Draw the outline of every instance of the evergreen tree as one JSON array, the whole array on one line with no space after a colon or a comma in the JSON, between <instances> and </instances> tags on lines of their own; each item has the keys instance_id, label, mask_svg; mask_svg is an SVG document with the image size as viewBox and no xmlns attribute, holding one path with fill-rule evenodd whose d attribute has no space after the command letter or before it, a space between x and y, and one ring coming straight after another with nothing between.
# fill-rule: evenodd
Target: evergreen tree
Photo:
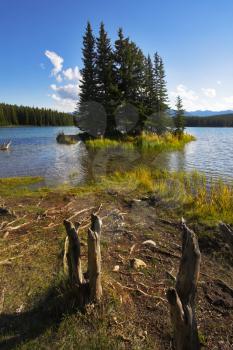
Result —
<instances>
[{"instance_id":1,"label":"evergreen tree","mask_svg":"<svg viewBox=\"0 0 233 350\"><path fill-rule=\"evenodd\" d=\"M159 88L158 95L159 99L160 111L166 111L168 108L168 96L166 82L165 76L166 77L165 73L164 64L162 59L160 56L159 69Z\"/></svg>"},{"instance_id":2,"label":"evergreen tree","mask_svg":"<svg viewBox=\"0 0 233 350\"><path fill-rule=\"evenodd\" d=\"M96 75L96 69L95 64L96 60L95 43L95 39L93 35L91 25L88 21L85 34L83 38L83 47L82 51L83 55L83 62L84 66L81 72L82 77L80 86L81 90L80 97L80 103L91 101L96 101L97 88Z\"/></svg>"},{"instance_id":3,"label":"evergreen tree","mask_svg":"<svg viewBox=\"0 0 233 350\"><path fill-rule=\"evenodd\" d=\"M145 98L144 102L147 116L153 113L155 105L155 82L153 68L153 64L150 55L148 55L148 56L145 60L145 84L144 95L145 93L144 100Z\"/></svg>"},{"instance_id":4,"label":"evergreen tree","mask_svg":"<svg viewBox=\"0 0 233 350\"><path fill-rule=\"evenodd\" d=\"M23 125L46 126L57 126L73 125L74 123L73 116L69 114L55 111L53 111L50 109L43 109L28 107L0 103L0 126L17 125Z\"/></svg>"},{"instance_id":5,"label":"evergreen tree","mask_svg":"<svg viewBox=\"0 0 233 350\"><path fill-rule=\"evenodd\" d=\"M182 135L184 131L185 125L185 112L183 108L183 105L182 100L180 96L177 97L176 106L176 113L174 119L175 128L175 132L179 135Z\"/></svg>"},{"instance_id":6,"label":"evergreen tree","mask_svg":"<svg viewBox=\"0 0 233 350\"><path fill-rule=\"evenodd\" d=\"M155 104L154 108L157 113L166 111L168 108L168 96L165 77L166 77L165 73L164 64L162 59L156 51L154 58L154 74L155 92L154 90L155 95L154 98Z\"/></svg>"},{"instance_id":7,"label":"evergreen tree","mask_svg":"<svg viewBox=\"0 0 233 350\"><path fill-rule=\"evenodd\" d=\"M116 107L115 98L117 91L116 80L114 72L114 59L110 41L104 27L104 23L101 23L99 32L99 36L96 41L97 48L96 65L96 82L98 87L97 100L100 104L104 107L107 114L107 118L106 135L114 134L115 130L115 123L113 114Z\"/></svg>"}]
</instances>

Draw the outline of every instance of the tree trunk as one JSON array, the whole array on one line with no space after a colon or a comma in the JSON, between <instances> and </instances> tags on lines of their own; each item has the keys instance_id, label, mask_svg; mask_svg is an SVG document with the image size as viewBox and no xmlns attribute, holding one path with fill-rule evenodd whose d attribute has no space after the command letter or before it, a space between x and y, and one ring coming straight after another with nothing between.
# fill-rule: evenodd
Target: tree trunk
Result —
<instances>
[{"instance_id":1,"label":"tree trunk","mask_svg":"<svg viewBox=\"0 0 233 350\"><path fill-rule=\"evenodd\" d=\"M88 273L89 277L90 295L90 299L93 301L99 301L102 295L101 274L101 260L100 243L100 239L101 229L102 223L99 217L93 214L92 215L92 223L91 227L88 231Z\"/></svg>"},{"instance_id":2,"label":"tree trunk","mask_svg":"<svg viewBox=\"0 0 233 350\"><path fill-rule=\"evenodd\" d=\"M67 276L71 282L72 283L76 283L80 286L83 282L83 276L81 264L80 251L80 243L78 235L78 230L76 230L74 226L70 221L64 220L64 225L66 229L67 235L65 242L65 248L63 261L64 265L64 271Z\"/></svg>"},{"instance_id":3,"label":"tree trunk","mask_svg":"<svg viewBox=\"0 0 233 350\"><path fill-rule=\"evenodd\" d=\"M200 349L200 346L195 315L195 297L198 279L199 277L201 257L197 238L194 232L187 227L183 219L182 220L182 228L183 232L182 241L182 254L175 288L172 288L167 291L167 297L170 307L171 320L174 333L174 346L176 350L196 350Z\"/></svg>"},{"instance_id":4,"label":"tree trunk","mask_svg":"<svg viewBox=\"0 0 233 350\"><path fill-rule=\"evenodd\" d=\"M77 299L78 305L82 307L89 302L96 302L100 301L102 295L101 274L101 263L100 240L102 221L96 214L92 214L91 219L91 227L88 231L88 272L84 275L88 277L85 281L82 271L81 262L80 243L78 235L78 231L70 221L64 220L64 225L66 229L67 235L65 242L65 249L63 261L64 265L64 271L68 278L77 295Z\"/></svg>"}]
</instances>

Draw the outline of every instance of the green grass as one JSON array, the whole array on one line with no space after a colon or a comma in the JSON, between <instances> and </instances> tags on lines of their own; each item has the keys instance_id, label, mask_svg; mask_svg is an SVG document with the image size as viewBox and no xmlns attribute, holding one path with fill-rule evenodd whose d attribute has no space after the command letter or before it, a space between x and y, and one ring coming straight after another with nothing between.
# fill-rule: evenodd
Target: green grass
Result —
<instances>
[{"instance_id":1,"label":"green grass","mask_svg":"<svg viewBox=\"0 0 233 350\"><path fill-rule=\"evenodd\" d=\"M163 209L176 212L191 219L211 223L215 223L221 220L229 223L233 223L233 187L224 183L220 180L207 183L206 177L198 172L185 173L183 172L172 172L147 169L149 168L140 167L128 172L116 172L111 176L102 178L99 185L102 189L110 187L120 191L133 193L141 195L146 193L150 193L156 196L159 207Z\"/></svg>"},{"instance_id":2,"label":"green grass","mask_svg":"<svg viewBox=\"0 0 233 350\"><path fill-rule=\"evenodd\" d=\"M0 196L7 197L13 197L30 195L38 193L37 189L32 189L33 185L39 184L43 181L43 177L33 177L27 176L29 177L23 177L5 178L1 178L0 181ZM41 193L48 191L48 189L39 188Z\"/></svg>"},{"instance_id":3,"label":"green grass","mask_svg":"<svg viewBox=\"0 0 233 350\"><path fill-rule=\"evenodd\" d=\"M135 149L139 149L143 151L154 151L158 152L166 150L178 150L183 148L186 143L196 140L194 136L184 133L181 137L168 132L160 136L156 134L144 133L140 136L134 137L127 137L122 140L115 140L104 138L100 139L88 140L85 145L90 149L119 148L130 150Z\"/></svg>"}]
</instances>

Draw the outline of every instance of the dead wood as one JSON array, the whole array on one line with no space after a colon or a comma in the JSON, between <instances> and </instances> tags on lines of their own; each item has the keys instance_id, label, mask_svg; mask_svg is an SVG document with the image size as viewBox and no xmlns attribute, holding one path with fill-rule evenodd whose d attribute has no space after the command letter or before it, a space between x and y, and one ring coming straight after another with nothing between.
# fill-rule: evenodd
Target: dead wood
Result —
<instances>
[{"instance_id":1,"label":"dead wood","mask_svg":"<svg viewBox=\"0 0 233 350\"><path fill-rule=\"evenodd\" d=\"M225 222L221 222L220 221L219 226L221 233L221 238L224 239L225 242L229 244L233 245L233 230L230 226L230 225L223 223Z\"/></svg>"},{"instance_id":2,"label":"dead wood","mask_svg":"<svg viewBox=\"0 0 233 350\"><path fill-rule=\"evenodd\" d=\"M81 246L77 231L81 228L79 223L76 228L69 220L64 220L64 225L66 229L67 235L65 242L65 249L63 261L64 267L64 271L70 282L71 287L77 291L77 297L79 305L82 307L89 302L96 302L100 301L102 295L101 274L101 263L100 240L102 220L96 215L92 213L91 220L91 227L88 231L88 271L83 274L81 264Z\"/></svg>"},{"instance_id":3,"label":"dead wood","mask_svg":"<svg viewBox=\"0 0 233 350\"><path fill-rule=\"evenodd\" d=\"M83 276L81 264L80 249L80 241L78 235L78 230L76 230L74 226L70 221L66 220L64 220L64 224L67 234L67 236L65 242L65 248L63 261L64 267L64 271L67 276L71 282L76 283L80 286L83 282Z\"/></svg>"},{"instance_id":4,"label":"dead wood","mask_svg":"<svg viewBox=\"0 0 233 350\"><path fill-rule=\"evenodd\" d=\"M95 301L99 301L102 295L101 274L101 260L100 243L100 239L102 222L100 218L96 215L92 213L91 220L91 227L88 231L88 270L89 278L90 292L90 296L91 300Z\"/></svg>"},{"instance_id":5,"label":"dead wood","mask_svg":"<svg viewBox=\"0 0 233 350\"><path fill-rule=\"evenodd\" d=\"M197 238L194 232L189 229L183 219L181 224L183 233L182 240L182 255L180 263L179 270L176 281L176 286L167 291L167 297L170 307L171 320L174 333L174 346L176 350L195 350L200 349L200 346L195 315L195 296L200 270L200 263L201 257Z\"/></svg>"},{"instance_id":6,"label":"dead wood","mask_svg":"<svg viewBox=\"0 0 233 350\"><path fill-rule=\"evenodd\" d=\"M5 290L7 289L3 288L0 299L0 316L3 311L5 298Z\"/></svg>"},{"instance_id":7,"label":"dead wood","mask_svg":"<svg viewBox=\"0 0 233 350\"><path fill-rule=\"evenodd\" d=\"M11 262L16 259L21 258L25 255L17 255L19 256L15 256L4 260L0 261L0 265L11 265Z\"/></svg>"}]
</instances>

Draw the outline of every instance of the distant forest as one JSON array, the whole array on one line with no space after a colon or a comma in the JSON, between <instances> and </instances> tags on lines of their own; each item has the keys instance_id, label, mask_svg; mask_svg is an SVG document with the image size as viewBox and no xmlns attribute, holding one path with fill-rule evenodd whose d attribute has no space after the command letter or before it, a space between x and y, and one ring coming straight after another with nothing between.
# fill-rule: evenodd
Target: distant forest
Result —
<instances>
[{"instance_id":1,"label":"distant forest","mask_svg":"<svg viewBox=\"0 0 233 350\"><path fill-rule=\"evenodd\" d=\"M212 116L206 117L200 117L196 116L188 117L185 118L185 125L188 127L233 127L233 114L225 114L223 115Z\"/></svg>"},{"instance_id":2,"label":"distant forest","mask_svg":"<svg viewBox=\"0 0 233 350\"><path fill-rule=\"evenodd\" d=\"M13 105L2 103L0 103L0 126L26 125L39 126L65 126L74 125L73 116L67 113L60 112L56 111L50 109L29 107Z\"/></svg>"}]
</instances>

